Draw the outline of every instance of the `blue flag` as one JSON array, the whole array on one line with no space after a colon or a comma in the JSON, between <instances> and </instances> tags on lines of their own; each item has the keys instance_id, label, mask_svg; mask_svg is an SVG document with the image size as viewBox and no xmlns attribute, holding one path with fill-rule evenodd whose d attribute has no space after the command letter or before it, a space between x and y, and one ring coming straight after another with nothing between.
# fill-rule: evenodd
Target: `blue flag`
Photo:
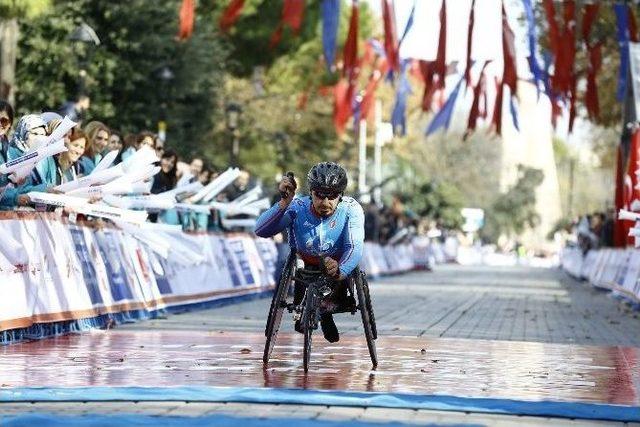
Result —
<instances>
[{"instance_id":1,"label":"blue flag","mask_svg":"<svg viewBox=\"0 0 640 427\"><path fill-rule=\"evenodd\" d=\"M406 116L407 98L412 92L410 83L408 77L408 68L411 62L411 59L404 59L401 64L400 76L396 93L396 99L392 113L391 121L395 135L404 136L406 135Z\"/></svg>"},{"instance_id":2,"label":"blue flag","mask_svg":"<svg viewBox=\"0 0 640 427\"><path fill-rule=\"evenodd\" d=\"M536 86L538 98L540 94L540 84L543 80L543 73L537 58L537 49L536 42L537 38L536 31L534 14L531 0L523 0L528 27L528 35L529 55L528 60L531 73L533 74L534 82Z\"/></svg>"},{"instance_id":3,"label":"blue flag","mask_svg":"<svg viewBox=\"0 0 640 427\"><path fill-rule=\"evenodd\" d=\"M331 70L335 60L337 35L338 31L340 14L340 6L341 0L323 0L322 5L322 15L323 27L322 36L323 50L326 64L329 71Z\"/></svg>"},{"instance_id":4,"label":"blue flag","mask_svg":"<svg viewBox=\"0 0 640 427\"><path fill-rule=\"evenodd\" d=\"M414 23L415 7L416 5L414 0L414 3L402 35L399 41L399 46L401 46L403 41L409 32L412 27Z\"/></svg>"},{"instance_id":5,"label":"blue flag","mask_svg":"<svg viewBox=\"0 0 640 427\"><path fill-rule=\"evenodd\" d=\"M510 103L510 110L512 117L513 123L516 130L520 131L519 121L517 108L513 96L511 96Z\"/></svg>"},{"instance_id":6,"label":"blue flag","mask_svg":"<svg viewBox=\"0 0 640 427\"><path fill-rule=\"evenodd\" d=\"M622 101L624 98L627 82L627 76L629 60L629 56L628 47L630 38L629 35L629 19L627 5L622 3L617 3L613 6L616 17L617 31L617 39L620 51L620 65L616 97L618 101Z\"/></svg>"},{"instance_id":7,"label":"blue flag","mask_svg":"<svg viewBox=\"0 0 640 427\"><path fill-rule=\"evenodd\" d=\"M430 135L438 130L443 127L448 130L450 123L454 110L455 103L458 95L461 84L464 80L464 75L459 81L452 92L442 108L435 116L429 125L425 133L426 137Z\"/></svg>"}]
</instances>

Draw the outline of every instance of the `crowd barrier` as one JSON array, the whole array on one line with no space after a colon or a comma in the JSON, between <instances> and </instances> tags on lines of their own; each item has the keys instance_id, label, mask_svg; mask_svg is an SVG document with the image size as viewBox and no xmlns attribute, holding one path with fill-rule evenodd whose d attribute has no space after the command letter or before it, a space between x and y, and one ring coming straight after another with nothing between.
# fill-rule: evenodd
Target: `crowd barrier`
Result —
<instances>
[{"instance_id":1,"label":"crowd barrier","mask_svg":"<svg viewBox=\"0 0 640 427\"><path fill-rule=\"evenodd\" d=\"M36 213L0 212L0 345L25 339L32 339L154 317L160 313L206 306L233 298L244 298L272 291L279 255L273 240L237 233L228 234L158 233L172 245L164 258L146 241L115 227L71 223L53 213ZM384 247L366 242L361 268L373 276L396 273L413 269L422 247L417 249L411 244Z\"/></svg>"},{"instance_id":2,"label":"crowd barrier","mask_svg":"<svg viewBox=\"0 0 640 427\"><path fill-rule=\"evenodd\" d=\"M595 287L614 291L626 297L636 303L640 302L640 249L615 249L611 248L589 251L585 256L578 247L566 247L561 254L561 264L563 269L572 276L582 280L586 280Z\"/></svg>"}]
</instances>

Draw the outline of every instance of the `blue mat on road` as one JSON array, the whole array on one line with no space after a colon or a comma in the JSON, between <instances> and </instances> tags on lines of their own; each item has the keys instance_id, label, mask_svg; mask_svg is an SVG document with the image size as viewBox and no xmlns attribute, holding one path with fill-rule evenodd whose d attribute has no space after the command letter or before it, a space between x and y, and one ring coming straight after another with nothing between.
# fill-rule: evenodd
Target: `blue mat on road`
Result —
<instances>
[{"instance_id":1,"label":"blue mat on road","mask_svg":"<svg viewBox=\"0 0 640 427\"><path fill-rule=\"evenodd\" d=\"M197 417L137 415L90 415L72 416L52 414L26 414L23 415L0 417L0 424L4 427L26 427L39 426L62 427L92 427L96 426L113 427L148 427L154 427L159 425L173 427L206 427L210 426L233 427L239 426L248 427L281 427L293 422L296 427L333 427L344 424L348 421L313 420L296 418L275 418L259 419L221 415L208 415ZM382 426L399 427L409 425L398 422L379 423L349 420L348 425L352 427L371 427ZM427 426L466 427L483 426L478 424L459 424L441 423L439 424L422 424Z\"/></svg>"},{"instance_id":2,"label":"blue mat on road","mask_svg":"<svg viewBox=\"0 0 640 427\"><path fill-rule=\"evenodd\" d=\"M395 393L383 393L262 388L245 388L196 386L188 387L155 388L151 387L89 387L67 388L0 388L0 402L129 401L178 401L201 402L251 402L255 403L319 405L358 407L376 407L460 411L486 413L618 421L623 422L640 422L640 407L606 404L554 401L531 401L491 398L481 398L440 395L418 395Z\"/></svg>"}]
</instances>

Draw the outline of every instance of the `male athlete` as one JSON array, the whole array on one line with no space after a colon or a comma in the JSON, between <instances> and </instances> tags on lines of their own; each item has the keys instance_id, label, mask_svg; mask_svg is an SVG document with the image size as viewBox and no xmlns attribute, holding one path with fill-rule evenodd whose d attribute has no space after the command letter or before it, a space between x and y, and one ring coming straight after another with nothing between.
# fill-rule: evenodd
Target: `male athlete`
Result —
<instances>
[{"instance_id":1,"label":"male athlete","mask_svg":"<svg viewBox=\"0 0 640 427\"><path fill-rule=\"evenodd\" d=\"M346 171L338 164L331 162L322 162L312 167L307 176L307 181L311 196L294 198L297 186L292 176L284 176L277 188L282 196L281 200L259 217L256 224L255 233L261 237L270 237L289 227L291 247L305 263L305 270L321 270L321 261L323 261L327 274L337 282L333 292L334 302L341 308L347 307L355 302L352 298L348 298L345 280L358 265L362 255L364 236L364 215L362 207L354 198L344 196L347 180ZM339 341L339 334L331 313L321 315L321 327L325 338L331 343ZM296 281L294 289L294 303L299 304L304 296L305 285ZM296 324L296 331L302 332L299 320Z\"/></svg>"}]
</instances>

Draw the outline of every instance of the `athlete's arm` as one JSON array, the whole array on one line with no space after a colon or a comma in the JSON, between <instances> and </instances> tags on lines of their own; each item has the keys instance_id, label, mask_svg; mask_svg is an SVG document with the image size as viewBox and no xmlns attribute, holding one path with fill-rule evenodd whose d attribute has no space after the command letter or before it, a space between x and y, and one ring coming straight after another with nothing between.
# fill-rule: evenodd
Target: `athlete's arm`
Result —
<instances>
[{"instance_id":1,"label":"athlete's arm","mask_svg":"<svg viewBox=\"0 0 640 427\"><path fill-rule=\"evenodd\" d=\"M291 205L285 208L282 207L279 201L268 210L264 212L258 217L255 228L255 234L260 237L271 237L281 232L291 224L292 218L294 211Z\"/></svg>"},{"instance_id":2,"label":"athlete's arm","mask_svg":"<svg viewBox=\"0 0 640 427\"><path fill-rule=\"evenodd\" d=\"M341 277L346 277L356 268L360 261L362 256L364 240L364 213L360 204L354 201L349 210L347 226L345 232L344 251L339 263L339 269Z\"/></svg>"},{"instance_id":3,"label":"athlete's arm","mask_svg":"<svg viewBox=\"0 0 640 427\"><path fill-rule=\"evenodd\" d=\"M289 226L295 214L295 207L292 203L297 185L292 172L288 172L281 181L278 186L278 190L281 195L281 200L269 209L261 214L257 220L255 228L255 233L260 237L271 237L279 233Z\"/></svg>"}]
</instances>

